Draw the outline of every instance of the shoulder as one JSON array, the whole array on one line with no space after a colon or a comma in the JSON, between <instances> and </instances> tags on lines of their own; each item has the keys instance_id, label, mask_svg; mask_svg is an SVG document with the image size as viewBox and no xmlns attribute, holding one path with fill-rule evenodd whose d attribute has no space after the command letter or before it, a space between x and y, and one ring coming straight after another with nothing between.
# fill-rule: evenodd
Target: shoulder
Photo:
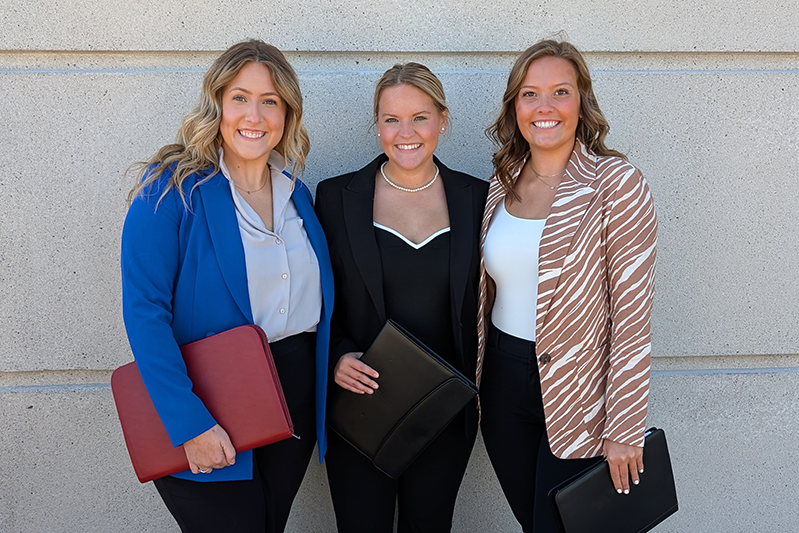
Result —
<instances>
[{"instance_id":1,"label":"shoulder","mask_svg":"<svg viewBox=\"0 0 799 533\"><path fill-rule=\"evenodd\" d=\"M487 195L489 187L489 182L466 173L451 169L440 162L437 159L436 162L439 167L441 173L444 178L454 183L459 183L465 186L472 188L474 194L484 201Z\"/></svg>"},{"instance_id":2,"label":"shoulder","mask_svg":"<svg viewBox=\"0 0 799 533\"><path fill-rule=\"evenodd\" d=\"M625 190L631 190L646 187L646 182L641 171L630 162L622 158L615 156L596 156L596 175L598 188L611 192Z\"/></svg>"},{"instance_id":3,"label":"shoulder","mask_svg":"<svg viewBox=\"0 0 799 533\"><path fill-rule=\"evenodd\" d=\"M339 190L346 187L348 183L349 183L357 172L349 172L341 175L324 179L317 184L317 195L321 193L327 193Z\"/></svg>"},{"instance_id":4,"label":"shoulder","mask_svg":"<svg viewBox=\"0 0 799 533\"><path fill-rule=\"evenodd\" d=\"M139 194L134 200L134 202L142 202L146 204L162 203L163 201L175 199L180 200L180 195L172 180L177 163L174 163L162 169L160 174L148 185L142 189ZM212 177L213 168L208 168L188 175L183 180L180 188L187 199L196 186L204 184L210 181L208 178ZM153 175L158 173L159 168L159 164L152 164L145 172L142 181L146 181Z\"/></svg>"},{"instance_id":5,"label":"shoulder","mask_svg":"<svg viewBox=\"0 0 799 533\"><path fill-rule=\"evenodd\" d=\"M369 192L373 194L375 176L381 164L387 160L386 154L380 154L369 163L360 169L323 180L317 186L317 199L326 195L340 193L341 190L348 189L357 192Z\"/></svg>"}]
</instances>

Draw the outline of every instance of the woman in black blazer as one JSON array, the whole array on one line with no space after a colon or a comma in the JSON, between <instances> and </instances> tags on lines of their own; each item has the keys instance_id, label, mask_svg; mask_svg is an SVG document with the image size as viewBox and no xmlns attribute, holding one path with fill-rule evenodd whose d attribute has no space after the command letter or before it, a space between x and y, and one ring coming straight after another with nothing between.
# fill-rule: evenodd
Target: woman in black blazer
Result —
<instances>
[{"instance_id":1,"label":"woman in black blazer","mask_svg":"<svg viewBox=\"0 0 799 533\"><path fill-rule=\"evenodd\" d=\"M471 378L475 373L477 288L479 272L479 229L487 192L487 182L447 168L433 155L440 135L446 132L448 113L440 80L423 65L411 62L388 69L375 87L374 118L383 153L359 171L322 181L317 187L316 210L328 239L334 273L336 298L331 329L330 367L334 384L356 394L371 394L381 383L376 372L358 359L390 317ZM399 502L399 531L450 531L456 497L473 445L477 428L476 408L472 402L395 481L378 470L355 448L331 432L326 463L339 533L393 531L395 501Z\"/></svg>"}]
</instances>

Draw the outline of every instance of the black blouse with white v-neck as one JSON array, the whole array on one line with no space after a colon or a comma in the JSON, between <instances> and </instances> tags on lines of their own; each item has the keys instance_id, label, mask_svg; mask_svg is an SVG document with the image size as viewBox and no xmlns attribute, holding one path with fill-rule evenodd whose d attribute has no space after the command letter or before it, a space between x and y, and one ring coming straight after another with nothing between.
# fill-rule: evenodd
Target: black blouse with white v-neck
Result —
<instances>
[{"instance_id":1,"label":"black blouse with white v-neck","mask_svg":"<svg viewBox=\"0 0 799 533\"><path fill-rule=\"evenodd\" d=\"M438 232L420 244L414 245L393 229L375 225L375 232L383 266L383 291L387 317L395 321L449 363L455 364L455 346L452 324L450 293L450 228Z\"/></svg>"}]
</instances>

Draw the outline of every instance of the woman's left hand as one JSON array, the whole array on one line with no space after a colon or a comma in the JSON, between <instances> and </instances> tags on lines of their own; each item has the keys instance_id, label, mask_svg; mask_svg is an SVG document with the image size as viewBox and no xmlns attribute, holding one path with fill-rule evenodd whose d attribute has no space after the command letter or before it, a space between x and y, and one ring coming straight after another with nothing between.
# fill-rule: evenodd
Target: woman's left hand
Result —
<instances>
[{"instance_id":1,"label":"woman's left hand","mask_svg":"<svg viewBox=\"0 0 799 533\"><path fill-rule=\"evenodd\" d=\"M635 486L639 483L639 473L643 473L643 447L627 445L605 439L603 442L603 452L607 460L614 486L619 494L623 493L628 495L630 487L630 479Z\"/></svg>"}]
</instances>

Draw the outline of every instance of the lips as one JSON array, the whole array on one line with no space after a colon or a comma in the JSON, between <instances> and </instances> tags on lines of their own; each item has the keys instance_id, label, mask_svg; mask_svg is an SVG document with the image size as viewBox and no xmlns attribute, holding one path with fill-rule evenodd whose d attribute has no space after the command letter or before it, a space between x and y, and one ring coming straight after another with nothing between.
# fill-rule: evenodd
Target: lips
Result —
<instances>
[{"instance_id":1,"label":"lips","mask_svg":"<svg viewBox=\"0 0 799 533\"><path fill-rule=\"evenodd\" d=\"M548 120L546 121L537 121L533 122L534 126L539 129L551 129L555 127L560 124L560 121Z\"/></svg>"},{"instance_id":2,"label":"lips","mask_svg":"<svg viewBox=\"0 0 799 533\"><path fill-rule=\"evenodd\" d=\"M259 139L265 136L266 133L262 131L252 130L241 130L241 129L237 132L248 139Z\"/></svg>"}]
</instances>

